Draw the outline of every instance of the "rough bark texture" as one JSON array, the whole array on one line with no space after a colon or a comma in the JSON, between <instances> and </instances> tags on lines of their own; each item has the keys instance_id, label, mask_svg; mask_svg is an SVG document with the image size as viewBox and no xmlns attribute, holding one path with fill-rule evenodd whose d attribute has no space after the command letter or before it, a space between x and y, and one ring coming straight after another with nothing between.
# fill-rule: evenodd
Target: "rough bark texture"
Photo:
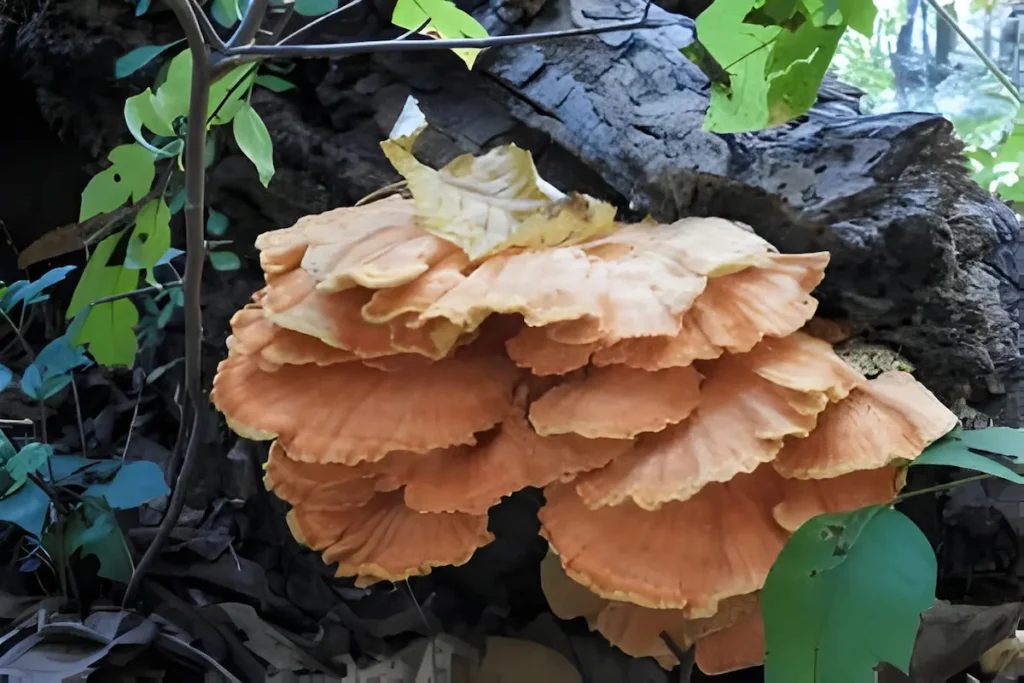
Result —
<instances>
[{"instance_id":1,"label":"rough bark texture","mask_svg":"<svg viewBox=\"0 0 1024 683\"><path fill-rule=\"evenodd\" d=\"M692 39L691 21L654 9L655 16L679 25L643 32L613 34L489 51L471 74L452 55L391 55L302 64L292 77L303 87L299 94L258 93L253 99L273 134L278 173L268 192L260 188L246 159L230 152L211 174L211 203L245 229L236 238L247 244L256 233L293 222L298 216L353 201L397 178L376 146L410 92L418 98L432 125L417 151L431 165L510 141L533 150L542 173L553 183L609 198L636 215L648 212L665 221L688 215L717 215L745 221L784 251L829 250L834 257L820 295L823 314L849 319L859 333L902 349L929 385L946 399L1002 393L1004 377L1017 365L1017 275L1013 255L1018 227L1014 214L968 179L950 123L929 113L858 117L856 94L834 84L823 89L821 101L809 117L758 134L716 135L701 130L709 86L704 76L677 51ZM111 0L54 0L28 22L4 28L7 66L35 88L42 112L63 138L96 159L127 136L119 123L123 98L147 84L151 71L125 83L106 76L115 57L139 44L169 42L178 32L164 12L133 20L126 4ZM567 0L547 6L528 24L531 31L624 19L641 11L639 1ZM492 32L522 30L501 20L527 16L524 2L476 9ZM381 23L371 8L362 20ZM351 23L330 27L339 34Z\"/></svg>"}]
</instances>

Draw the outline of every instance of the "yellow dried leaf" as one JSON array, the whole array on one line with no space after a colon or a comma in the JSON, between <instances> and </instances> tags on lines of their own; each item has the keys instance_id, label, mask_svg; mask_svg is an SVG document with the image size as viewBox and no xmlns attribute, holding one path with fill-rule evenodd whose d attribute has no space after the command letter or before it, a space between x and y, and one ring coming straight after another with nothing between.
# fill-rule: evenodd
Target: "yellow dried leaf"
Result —
<instances>
[{"instance_id":1,"label":"yellow dried leaf","mask_svg":"<svg viewBox=\"0 0 1024 683\"><path fill-rule=\"evenodd\" d=\"M415 204L416 217L426 230L457 245L474 260L511 247L567 246L615 231L614 206L577 193L553 201L546 185L539 177L529 152L513 145L504 145L478 157L468 154L459 156L439 171L420 163L405 146L388 139L382 143L382 148L395 168L408 182Z\"/></svg>"}]
</instances>

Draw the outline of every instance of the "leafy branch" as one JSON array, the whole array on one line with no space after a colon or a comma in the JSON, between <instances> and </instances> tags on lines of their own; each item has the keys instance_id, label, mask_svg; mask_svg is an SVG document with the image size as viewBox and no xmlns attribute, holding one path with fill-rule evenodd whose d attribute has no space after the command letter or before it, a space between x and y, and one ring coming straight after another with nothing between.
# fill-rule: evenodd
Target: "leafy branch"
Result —
<instances>
[{"instance_id":1,"label":"leafy branch","mask_svg":"<svg viewBox=\"0 0 1024 683\"><path fill-rule=\"evenodd\" d=\"M267 59L347 56L382 51L453 50L471 66L479 49L650 27L647 7L639 19L590 28L491 38L472 17L445 0L399 0L392 21L409 32L395 39L332 44L295 45L290 42L309 31L319 20L281 39L285 17L298 10L300 0L277 3L284 8L273 29L266 29L271 0L251 0L243 12L234 0L213 0L214 20L233 27L232 10L238 18L237 27L227 40L222 40L195 0L165 0L185 33L186 48L169 62L165 81L154 91L148 90L126 101L125 119L137 143L111 157L114 166L103 173L104 201L94 203L111 211L130 197L146 195L139 180L126 187L122 179L152 178L151 164L160 158L177 158L177 165L184 168L184 209L186 240L186 265L183 279L185 326L185 385L192 416L190 429L179 429L179 441L172 452L177 455L185 437L184 455L167 510L156 535L135 570L124 595L124 604L132 603L141 581L177 522L197 459L205 408L200 365L202 332L201 283L207 244L204 238L205 182L208 133L212 127L232 122L236 144L257 168L262 184L268 184L274 173L272 144L267 127L248 101L256 71L251 65ZM163 236L167 212L158 198L152 234ZM119 273L110 277L118 282L119 291L106 293L108 297L137 288ZM353 2L341 7L320 3L323 19L355 6ZM133 57L140 67L160 54L151 50ZM100 248L118 236L110 236L100 244L89 265L99 257ZM142 135L145 127L157 136L151 142ZM127 300L119 299L100 306L130 304ZM276 42L261 44L258 40L268 35ZM122 73L134 71L124 66ZM182 85L188 83L187 96Z\"/></svg>"}]
</instances>

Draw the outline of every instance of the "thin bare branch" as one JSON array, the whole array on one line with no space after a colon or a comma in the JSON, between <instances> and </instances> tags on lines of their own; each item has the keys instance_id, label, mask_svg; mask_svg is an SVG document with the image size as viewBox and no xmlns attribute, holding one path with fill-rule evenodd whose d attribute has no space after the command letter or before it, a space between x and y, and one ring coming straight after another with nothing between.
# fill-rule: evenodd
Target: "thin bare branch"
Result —
<instances>
[{"instance_id":1,"label":"thin bare branch","mask_svg":"<svg viewBox=\"0 0 1024 683\"><path fill-rule=\"evenodd\" d=\"M319 17L290 34L276 43L278 45L284 45L289 43L300 37L319 25L361 4L363 0L353 0L340 7Z\"/></svg>"},{"instance_id":2,"label":"thin bare branch","mask_svg":"<svg viewBox=\"0 0 1024 683\"><path fill-rule=\"evenodd\" d=\"M232 49L237 47L252 44L264 20L270 0L251 0L247 9L237 29L227 42L227 49Z\"/></svg>"},{"instance_id":3,"label":"thin bare branch","mask_svg":"<svg viewBox=\"0 0 1024 683\"><path fill-rule=\"evenodd\" d=\"M215 28L201 6L198 0L191 0L192 8L205 38L215 50L220 51L226 50L227 46L218 34Z\"/></svg>"},{"instance_id":4,"label":"thin bare branch","mask_svg":"<svg viewBox=\"0 0 1024 683\"><path fill-rule=\"evenodd\" d=\"M155 537L136 567L123 598L123 605L131 604L149 567L155 562L178 520L184 505L192 470L196 463L205 403L201 382L202 325L201 290L205 253L204 237L205 171L204 156L207 133L205 125L191 125L187 129L185 151L185 175L186 263L184 279L185 357L185 381L188 398L193 408L193 420L183 463L164 516ZM189 47L193 54L192 76L188 120L203 122L208 109L212 72L209 55L199 23L188 0L166 0L184 30ZM257 9L260 20L268 0L252 0L250 11Z\"/></svg>"},{"instance_id":5,"label":"thin bare branch","mask_svg":"<svg viewBox=\"0 0 1024 683\"><path fill-rule=\"evenodd\" d=\"M613 32L664 27L676 24L663 22L656 23L642 19L594 27L483 38L438 40L434 39L410 40L398 39L331 44L295 45L257 45L245 47L230 47L222 53L234 64L261 58L297 58L338 57L375 52L402 52L459 49L475 49L526 44L549 40L594 35Z\"/></svg>"}]
</instances>

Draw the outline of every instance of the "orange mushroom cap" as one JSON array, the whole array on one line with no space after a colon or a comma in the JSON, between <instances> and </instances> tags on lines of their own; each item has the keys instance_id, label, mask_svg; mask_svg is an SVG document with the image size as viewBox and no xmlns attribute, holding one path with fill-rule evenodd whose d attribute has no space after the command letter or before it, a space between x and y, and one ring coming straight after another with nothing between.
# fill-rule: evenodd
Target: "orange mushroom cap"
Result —
<instances>
[{"instance_id":1,"label":"orange mushroom cap","mask_svg":"<svg viewBox=\"0 0 1024 683\"><path fill-rule=\"evenodd\" d=\"M437 448L475 443L475 434L495 426L508 411L518 371L503 358L454 357L403 372L385 372L353 362L320 367L296 366L287 372L265 372L247 355L231 355L219 365L210 397L235 431L253 439L279 438L293 459L310 462L355 464L379 460L392 451L423 453Z\"/></svg>"},{"instance_id":2,"label":"orange mushroom cap","mask_svg":"<svg viewBox=\"0 0 1024 683\"><path fill-rule=\"evenodd\" d=\"M780 500L780 478L771 467L762 467L750 474L738 474L728 482L711 484L687 501L669 503L652 512L631 503L589 510L570 484L553 484L545 489L546 505L540 510L541 532L557 552L568 575L602 597L659 609L690 608L692 616L711 616L723 599L759 590L788 535L772 518L772 509Z\"/></svg>"},{"instance_id":3,"label":"orange mushroom cap","mask_svg":"<svg viewBox=\"0 0 1024 683\"><path fill-rule=\"evenodd\" d=\"M309 510L302 506L294 508L288 513L288 524L295 538L312 549L323 550L324 563L338 562L337 576L370 576L391 581L428 574L434 566L461 565L468 561L476 550L494 539L487 529L487 516L456 513L422 513L411 510L404 505L401 492L378 494L365 505L335 510Z\"/></svg>"},{"instance_id":4,"label":"orange mushroom cap","mask_svg":"<svg viewBox=\"0 0 1024 683\"><path fill-rule=\"evenodd\" d=\"M808 438L787 443L774 462L775 468L785 477L804 479L826 479L861 470L877 469L898 461L911 461L921 454L927 446L951 430L958 422L957 416L941 404L930 391L906 372L886 372L856 390L846 399L834 405L824 412L817 427Z\"/></svg>"}]
</instances>

